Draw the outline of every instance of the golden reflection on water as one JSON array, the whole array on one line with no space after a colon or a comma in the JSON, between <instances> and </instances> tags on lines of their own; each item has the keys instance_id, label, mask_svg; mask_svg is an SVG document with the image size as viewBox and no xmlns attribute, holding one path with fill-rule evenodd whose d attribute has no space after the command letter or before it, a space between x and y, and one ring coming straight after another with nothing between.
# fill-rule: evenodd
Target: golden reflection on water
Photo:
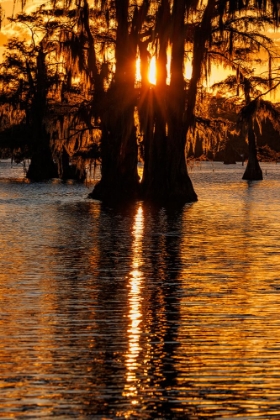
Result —
<instances>
[{"instance_id":1,"label":"golden reflection on water","mask_svg":"<svg viewBox=\"0 0 280 420\"><path fill-rule=\"evenodd\" d=\"M280 324L276 317L279 306L279 295L275 290L279 290L279 277L274 269L280 264L278 245L279 238L273 213L267 216L268 202L255 199L252 203L248 195L253 192L243 190L244 202L229 195L236 192L228 188L228 200L218 202L214 212L209 212L207 205L207 197L195 226L190 224L192 209L185 219L184 231L189 230L192 234L182 237L181 247L183 291L180 301L180 324L178 330L179 347L175 369L181 373L176 380L181 391L178 395L178 404L182 403L190 407L197 406L207 417L222 418L235 418L244 415L248 418L280 418L280 382L278 373L280 368L279 356ZM228 404L229 395L233 397L234 403ZM192 252L192 259L188 258L190 248ZM210 190L209 195L213 201ZM227 417L231 411L231 417Z\"/></svg>"},{"instance_id":2,"label":"golden reflection on water","mask_svg":"<svg viewBox=\"0 0 280 420\"><path fill-rule=\"evenodd\" d=\"M2 218L0 288L0 418L7 418L105 418L154 418L178 420L205 418L220 419L280 419L280 253L279 249L280 166L276 181L265 180L250 187L238 180L227 184L219 180L219 172L207 172L207 183L203 184L199 172L196 180L200 201L173 215L163 209L153 210L141 203L120 211L105 208L98 203L84 200L84 193L76 200L77 188L73 185L48 184L36 186L29 184L1 184L0 214ZM73 192L69 199L69 189Z\"/></svg>"},{"instance_id":3,"label":"golden reflection on water","mask_svg":"<svg viewBox=\"0 0 280 420\"><path fill-rule=\"evenodd\" d=\"M143 275L140 269L142 261L142 247L144 223L143 209L141 205L139 205L135 217L132 234L133 235L132 252L132 263L130 275L128 283L128 314L129 324L127 332L128 340L128 349L125 362L126 368L126 382L123 395L130 398L133 405L138 404L137 376L136 376L139 365L138 359L141 349L140 343L142 315L142 298L141 294Z\"/></svg>"}]
</instances>

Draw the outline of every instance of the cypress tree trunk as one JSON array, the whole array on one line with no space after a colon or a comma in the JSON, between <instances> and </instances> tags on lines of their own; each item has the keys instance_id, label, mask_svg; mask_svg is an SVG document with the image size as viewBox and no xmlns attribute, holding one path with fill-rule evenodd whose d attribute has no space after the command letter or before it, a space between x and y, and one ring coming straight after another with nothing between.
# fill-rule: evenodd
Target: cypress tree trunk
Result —
<instances>
[{"instance_id":1,"label":"cypress tree trunk","mask_svg":"<svg viewBox=\"0 0 280 420\"><path fill-rule=\"evenodd\" d=\"M254 124L253 119L251 116L248 125L248 137L249 155L247 165L243 176L242 179L247 180L262 180L263 176L261 168L259 164L257 156L256 137L254 129Z\"/></svg>"},{"instance_id":2,"label":"cypress tree trunk","mask_svg":"<svg viewBox=\"0 0 280 420\"><path fill-rule=\"evenodd\" d=\"M52 154L49 145L49 135L42 133L38 138L38 144L40 141L40 144L35 145L28 170L26 176L30 180L39 182L40 181L48 180L52 178L56 178L58 175L57 171L57 167L53 160Z\"/></svg>"},{"instance_id":3,"label":"cypress tree trunk","mask_svg":"<svg viewBox=\"0 0 280 420\"><path fill-rule=\"evenodd\" d=\"M184 69L184 54L185 36L184 29L185 3L179 0L174 0L172 18L170 14L170 4L169 0L163 0L159 12L159 19L161 27L159 31L159 40L160 46L158 62L158 70L159 76L154 97L154 126L153 135L150 139L149 149L145 152L150 154L145 162L143 182L144 198L164 204L176 205L196 201L197 198L187 171L185 151L186 137L186 131L183 122L185 108ZM171 42L172 46L171 77L170 87L166 86L166 78L167 50L169 37L167 28L170 24L172 20L172 30Z\"/></svg>"},{"instance_id":4,"label":"cypress tree trunk","mask_svg":"<svg viewBox=\"0 0 280 420\"><path fill-rule=\"evenodd\" d=\"M64 146L57 160L58 170L58 176L61 180L65 180L69 178L70 168L70 161L69 156L65 148Z\"/></svg>"},{"instance_id":5,"label":"cypress tree trunk","mask_svg":"<svg viewBox=\"0 0 280 420\"><path fill-rule=\"evenodd\" d=\"M148 97L148 111L147 124L144 136L145 158L142 183L142 192L145 199L162 202L166 199L167 183L166 174L167 164L166 147L167 103L167 91L166 80L167 74L166 70L167 60L167 49L169 37L168 30L170 23L170 4L169 0L163 0L158 11L157 19L159 50L157 62L157 85L149 90Z\"/></svg>"},{"instance_id":6,"label":"cypress tree trunk","mask_svg":"<svg viewBox=\"0 0 280 420\"><path fill-rule=\"evenodd\" d=\"M199 81L201 77L202 67L205 57L206 43L211 37L211 22L214 15L216 0L208 0L207 4L204 11L200 25L196 27L194 35L193 51L192 70L192 75L190 80L188 92L187 97L187 106L184 121L185 119L186 130L187 134L192 127L195 123L195 117L194 112L196 103L197 89Z\"/></svg>"},{"instance_id":7,"label":"cypress tree trunk","mask_svg":"<svg viewBox=\"0 0 280 420\"><path fill-rule=\"evenodd\" d=\"M100 181L95 187L90 197L101 200L105 202L115 202L120 200L129 199L136 197L138 193L139 179L137 168L138 158L138 148L136 134L136 129L134 123L134 109L136 101L134 87L136 68L137 38L138 27L137 20L137 6L135 9L134 20L131 33L129 35L128 12L129 0L118 0L115 2L116 8L117 29L116 44L116 68L115 79L112 86L107 93L105 101L108 104L102 116L102 128L101 151L102 164L101 173L102 176Z\"/></svg>"},{"instance_id":8,"label":"cypress tree trunk","mask_svg":"<svg viewBox=\"0 0 280 420\"><path fill-rule=\"evenodd\" d=\"M46 109L46 86L47 78L45 60L45 54L43 51L42 41L41 44L37 59L37 85L33 100L31 112L32 136L32 151L31 162L26 175L27 178L36 181L40 181L50 179L57 176L57 168L53 160L53 157L50 148L50 139L45 127L44 120Z\"/></svg>"},{"instance_id":9,"label":"cypress tree trunk","mask_svg":"<svg viewBox=\"0 0 280 420\"><path fill-rule=\"evenodd\" d=\"M168 200L182 203L196 201L197 197L195 192L187 170L186 159L186 128L183 123L185 108L184 70L185 50L184 24L185 8L184 3L178 0L174 0L173 11L172 46L171 75L168 120L168 144L167 148L168 160L167 172L168 184L169 189L167 193Z\"/></svg>"},{"instance_id":10,"label":"cypress tree trunk","mask_svg":"<svg viewBox=\"0 0 280 420\"><path fill-rule=\"evenodd\" d=\"M166 127L166 89L160 89L158 86L151 90L149 96L150 106L149 110L151 114L149 118L145 135L145 159L142 183L142 188L143 198L152 201L164 202L166 200L167 182L166 176L167 164L167 152L166 148L167 144Z\"/></svg>"},{"instance_id":11,"label":"cypress tree trunk","mask_svg":"<svg viewBox=\"0 0 280 420\"><path fill-rule=\"evenodd\" d=\"M101 149L101 157L102 161L101 174L102 176L100 181L95 187L89 197L100 200L104 202L117 202L121 200L133 198L137 196L139 180L137 169L138 146L136 140L136 131L134 125L134 105L126 104L127 98L124 90L122 91L117 87L113 87L109 93L111 106L107 110L106 115L103 115Z\"/></svg>"}]
</instances>

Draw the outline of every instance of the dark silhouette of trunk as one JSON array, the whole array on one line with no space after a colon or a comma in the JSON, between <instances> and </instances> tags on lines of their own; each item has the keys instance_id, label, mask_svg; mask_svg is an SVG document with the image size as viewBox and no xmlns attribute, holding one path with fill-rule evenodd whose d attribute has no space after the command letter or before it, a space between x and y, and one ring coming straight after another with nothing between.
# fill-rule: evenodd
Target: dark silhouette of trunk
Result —
<instances>
[{"instance_id":1,"label":"dark silhouette of trunk","mask_svg":"<svg viewBox=\"0 0 280 420\"><path fill-rule=\"evenodd\" d=\"M91 32L90 23L90 14L88 2L85 0L80 10L80 22L81 28L86 35L86 38L82 41L86 44L86 48L88 56L87 62L88 66L88 72L90 80L90 90L94 90L94 96L99 99L93 102L94 117L97 119L100 117L100 104L103 103L104 97L104 89L103 85L102 72L98 72L97 61L95 50L95 43L94 38Z\"/></svg>"},{"instance_id":2,"label":"dark silhouette of trunk","mask_svg":"<svg viewBox=\"0 0 280 420\"><path fill-rule=\"evenodd\" d=\"M145 179L147 175L147 168L149 168L149 149L151 144L151 140L153 136L154 116L154 89L152 89L150 85L148 76L149 64L149 52L146 50L149 42L140 42L139 46L141 65L140 69L141 73L141 86L140 93L138 101L138 114L140 123L140 127L143 137L142 144L140 145L141 149L141 156L144 160L145 164L142 177L141 184L141 189L145 183Z\"/></svg>"},{"instance_id":3,"label":"dark silhouette of trunk","mask_svg":"<svg viewBox=\"0 0 280 420\"><path fill-rule=\"evenodd\" d=\"M236 160L235 158L236 154L229 140L227 140L224 151L224 162L223 162L225 165L236 164Z\"/></svg>"},{"instance_id":4,"label":"dark silhouette of trunk","mask_svg":"<svg viewBox=\"0 0 280 420\"><path fill-rule=\"evenodd\" d=\"M142 185L141 185L144 198L155 200L161 199L163 194L165 180L166 160L166 132L165 128L166 122L166 106L167 98L166 73L168 36L167 29L170 18L170 7L169 0L163 0L158 10L156 27L158 32L159 52L157 62L157 85L150 88L147 94L148 111L147 124L144 136L145 160L143 174Z\"/></svg>"},{"instance_id":5,"label":"dark silhouette of trunk","mask_svg":"<svg viewBox=\"0 0 280 420\"><path fill-rule=\"evenodd\" d=\"M153 136L151 130L151 123L148 127L150 132L145 135L150 140L145 146L145 162L143 180L143 190L144 198L166 204L181 204L198 200L187 171L185 151L186 137L186 131L183 125L183 119L185 108L185 95L183 71L184 67L184 55L185 35L184 30L185 2L174 0L172 16L170 16L170 4L169 0L163 0L158 12L158 38L160 46L157 65L158 69L157 85L153 97L149 100L154 104L150 108L154 118ZM170 35L167 29L172 21L172 30L171 42L172 46L171 77L170 87L166 86L167 47Z\"/></svg>"},{"instance_id":6,"label":"dark silhouette of trunk","mask_svg":"<svg viewBox=\"0 0 280 420\"><path fill-rule=\"evenodd\" d=\"M85 181L86 177L86 171L83 165L78 166L74 163L71 164L69 155L65 147L64 146L60 154L57 159L58 172L58 176L61 180L65 181L70 179L75 180L81 182Z\"/></svg>"},{"instance_id":7,"label":"dark silhouette of trunk","mask_svg":"<svg viewBox=\"0 0 280 420\"><path fill-rule=\"evenodd\" d=\"M187 106L185 114L185 124L187 133L194 126L195 122L195 114L194 116L196 102L197 90L199 81L201 77L202 69L203 64L205 59L206 45L211 36L211 22L213 18L215 10L216 0L208 0L207 4L202 17L201 23L196 28L194 36L193 50L192 71L192 75L190 80L188 92L187 97Z\"/></svg>"},{"instance_id":8,"label":"dark silhouette of trunk","mask_svg":"<svg viewBox=\"0 0 280 420\"><path fill-rule=\"evenodd\" d=\"M102 178L90 195L93 198L101 200L104 202L115 202L121 200L134 198L137 196L139 187L139 179L137 167L138 161L138 148L136 134L136 128L134 124L134 114L136 102L136 98L134 85L135 81L138 34L145 16L145 10L147 10L148 2L144 2L140 10L135 6L133 18L130 31L128 19L129 0L118 0L115 2L117 26L116 43L116 65L115 80L106 95L106 100L107 106L102 116L102 128L101 151L102 166L101 170Z\"/></svg>"},{"instance_id":9,"label":"dark silhouette of trunk","mask_svg":"<svg viewBox=\"0 0 280 420\"><path fill-rule=\"evenodd\" d=\"M107 93L110 97L110 104L107 109L106 114L103 114L101 148L101 157L102 161L101 172L102 177L99 183L95 187L90 196L95 199L101 200L104 202L117 202L124 199L129 199L136 196L138 187L137 157L138 153L138 148L136 140L136 131L134 125L134 104L127 103L129 98L125 95L125 90L122 91L115 86Z\"/></svg>"},{"instance_id":10,"label":"dark silhouette of trunk","mask_svg":"<svg viewBox=\"0 0 280 420\"><path fill-rule=\"evenodd\" d=\"M242 179L251 181L254 180L262 180L263 176L261 168L258 161L257 154L256 137L254 129L254 124L253 117L250 117L248 124L248 140L249 152L247 165L243 176Z\"/></svg>"},{"instance_id":11,"label":"dark silhouette of trunk","mask_svg":"<svg viewBox=\"0 0 280 420\"><path fill-rule=\"evenodd\" d=\"M154 201L163 201L166 197L166 134L167 112L167 90L166 81L167 49L169 37L167 29L170 22L170 4L169 0L162 0L157 16L157 21L156 25L158 33L159 50L157 62L157 85L149 89L147 93L147 100L148 108L147 123L144 134L144 144L145 152L144 156L145 160L143 174L142 185L141 185L144 198Z\"/></svg>"},{"instance_id":12,"label":"dark silhouette of trunk","mask_svg":"<svg viewBox=\"0 0 280 420\"><path fill-rule=\"evenodd\" d=\"M247 127L248 149L249 147L248 154L248 160L244 174L242 179L247 180L263 180L263 175L258 161L257 154L256 136L254 128L254 119L253 115L250 115L247 123ZM245 101L247 106L250 105L251 100L250 96L250 92L251 88L250 80L244 77L243 81L244 87Z\"/></svg>"},{"instance_id":13,"label":"dark silhouette of trunk","mask_svg":"<svg viewBox=\"0 0 280 420\"><path fill-rule=\"evenodd\" d=\"M42 41L37 58L37 84L31 109L32 141L32 151L31 162L26 175L27 178L36 181L40 181L50 179L57 176L57 168L53 160L53 157L50 148L50 139L45 127L44 118L46 115L46 98L47 90L46 86L47 82L46 66L45 61L45 54L43 50Z\"/></svg>"},{"instance_id":14,"label":"dark silhouette of trunk","mask_svg":"<svg viewBox=\"0 0 280 420\"><path fill-rule=\"evenodd\" d=\"M69 155L66 150L64 146L57 160L58 170L58 177L63 180L66 180L70 178L70 162Z\"/></svg>"},{"instance_id":15,"label":"dark silhouette of trunk","mask_svg":"<svg viewBox=\"0 0 280 420\"><path fill-rule=\"evenodd\" d=\"M185 50L184 22L185 10L184 2L178 0L174 0L173 9L172 47L171 68L171 76L169 102L168 123L167 153L168 157L167 168L168 192L167 193L168 200L182 203L196 201L197 197L195 192L187 170L186 159L186 128L183 123L185 108L185 89L184 72Z\"/></svg>"}]
</instances>

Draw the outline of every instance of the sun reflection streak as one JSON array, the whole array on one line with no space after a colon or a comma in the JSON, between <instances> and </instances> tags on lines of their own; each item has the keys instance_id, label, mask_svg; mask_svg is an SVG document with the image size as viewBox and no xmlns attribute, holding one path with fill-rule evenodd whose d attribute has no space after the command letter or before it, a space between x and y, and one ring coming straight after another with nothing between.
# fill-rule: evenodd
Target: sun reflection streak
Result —
<instances>
[{"instance_id":1,"label":"sun reflection streak","mask_svg":"<svg viewBox=\"0 0 280 420\"><path fill-rule=\"evenodd\" d=\"M131 404L136 405L138 401L137 397L138 393L137 386L137 370L139 366L138 360L137 360L141 350L140 339L141 335L142 309L141 298L142 281L143 277L140 269L142 261L142 247L144 218L142 206L140 205L136 214L132 233L134 238L132 248L133 252L132 257L132 268L129 279L128 288L128 315L129 323L127 332L128 338L128 348L126 356L126 382L123 395L127 397L131 398Z\"/></svg>"}]
</instances>

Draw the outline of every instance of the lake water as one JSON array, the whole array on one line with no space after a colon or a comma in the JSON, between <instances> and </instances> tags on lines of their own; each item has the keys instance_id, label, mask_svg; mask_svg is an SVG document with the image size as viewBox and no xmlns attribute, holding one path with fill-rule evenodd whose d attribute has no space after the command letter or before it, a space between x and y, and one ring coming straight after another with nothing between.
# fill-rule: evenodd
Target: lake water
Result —
<instances>
[{"instance_id":1,"label":"lake water","mask_svg":"<svg viewBox=\"0 0 280 420\"><path fill-rule=\"evenodd\" d=\"M1 222L0 265L0 419L159 419L280 419L280 164L262 164L264 181L249 183L241 180L244 169L241 164L226 166L221 163L203 163L194 165L189 172L200 200L174 213L161 209L154 209L139 202L123 209L112 209L86 198L93 186L57 182L31 183L24 181L22 166L11 168L8 161L0 161L0 218Z\"/></svg>"}]
</instances>

